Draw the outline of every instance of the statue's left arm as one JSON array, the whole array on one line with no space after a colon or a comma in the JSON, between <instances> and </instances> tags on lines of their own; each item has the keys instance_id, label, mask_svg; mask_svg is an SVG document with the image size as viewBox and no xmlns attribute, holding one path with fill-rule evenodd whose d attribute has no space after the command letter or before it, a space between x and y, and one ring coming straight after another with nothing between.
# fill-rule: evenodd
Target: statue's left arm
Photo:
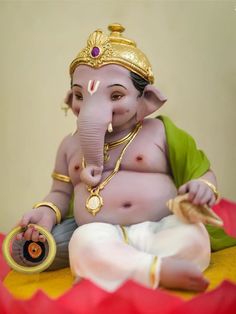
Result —
<instances>
[{"instance_id":1,"label":"statue's left arm","mask_svg":"<svg viewBox=\"0 0 236 314\"><path fill-rule=\"evenodd\" d=\"M215 175L210 168L210 162L204 152L198 149L194 140L191 136L181 129L174 125L170 119L164 116L157 117L164 123L166 136L168 147L168 156L172 174L175 183L179 194L189 193L189 200L196 205L203 205L207 204L211 207L215 204L219 197L217 189L217 184Z\"/></svg>"}]
</instances>

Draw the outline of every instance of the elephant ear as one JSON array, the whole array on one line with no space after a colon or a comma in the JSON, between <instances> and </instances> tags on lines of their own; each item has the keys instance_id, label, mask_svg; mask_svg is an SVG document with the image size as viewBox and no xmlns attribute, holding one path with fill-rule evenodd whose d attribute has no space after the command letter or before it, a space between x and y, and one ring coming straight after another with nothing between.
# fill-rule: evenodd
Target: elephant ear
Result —
<instances>
[{"instance_id":1,"label":"elephant ear","mask_svg":"<svg viewBox=\"0 0 236 314\"><path fill-rule=\"evenodd\" d=\"M72 90L69 90L66 95L65 99L64 100L65 104L67 104L71 109L72 107L72 101L73 95Z\"/></svg>"},{"instance_id":2,"label":"elephant ear","mask_svg":"<svg viewBox=\"0 0 236 314\"><path fill-rule=\"evenodd\" d=\"M166 101L167 99L158 89L151 85L147 85L144 90L142 95L140 99L139 105L137 111L137 121L141 121L147 116L159 109Z\"/></svg>"}]
</instances>

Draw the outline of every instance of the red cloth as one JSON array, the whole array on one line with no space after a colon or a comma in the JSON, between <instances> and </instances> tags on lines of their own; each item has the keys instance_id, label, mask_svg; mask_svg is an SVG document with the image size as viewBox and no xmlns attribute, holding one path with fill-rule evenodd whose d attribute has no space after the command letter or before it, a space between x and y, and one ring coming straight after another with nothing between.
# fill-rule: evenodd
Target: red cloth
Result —
<instances>
[{"instance_id":1,"label":"red cloth","mask_svg":"<svg viewBox=\"0 0 236 314\"><path fill-rule=\"evenodd\" d=\"M5 261L2 254L2 244L4 237L4 235L0 233L0 251L1 249L0 254L0 280L1 282L9 271L10 269L6 262Z\"/></svg>"},{"instance_id":2,"label":"red cloth","mask_svg":"<svg viewBox=\"0 0 236 314\"><path fill-rule=\"evenodd\" d=\"M80 309L82 313L94 313L98 314L111 313L157 313L157 308L159 313L163 313L161 314L169 313L178 306L185 302L178 297L171 295L164 291L160 290L156 290L154 291L143 287L131 281L129 281L114 293L107 293L94 285L88 281L83 281L58 300L61 306L66 306L73 314L74 308ZM88 311L89 307L91 311Z\"/></svg>"},{"instance_id":3,"label":"red cloth","mask_svg":"<svg viewBox=\"0 0 236 314\"><path fill-rule=\"evenodd\" d=\"M213 207L213 209L219 217L223 220L224 224L224 229L227 234L233 237L236 237L236 203L230 201L225 199L221 199L219 203ZM235 312L236 314L236 309Z\"/></svg>"},{"instance_id":4,"label":"red cloth","mask_svg":"<svg viewBox=\"0 0 236 314\"><path fill-rule=\"evenodd\" d=\"M200 314L198 313L205 314L236 314L236 285L228 281L224 281L219 287L214 290L207 293L203 293L189 301L184 303L171 312L171 314Z\"/></svg>"},{"instance_id":5,"label":"red cloth","mask_svg":"<svg viewBox=\"0 0 236 314\"><path fill-rule=\"evenodd\" d=\"M236 285L226 281L221 284L218 288L212 291L198 295L189 301L185 301L162 290L157 290L153 291L140 286L130 281L114 293L107 293L94 285L88 281L84 280L60 298L53 300L40 291L34 295L30 300L21 300L15 299L11 296L0 281L0 314L40 314L44 313L57 314L111 314L129 313L132 314L155 314L153 313L168 314L232 314L236 312Z\"/></svg>"}]
</instances>

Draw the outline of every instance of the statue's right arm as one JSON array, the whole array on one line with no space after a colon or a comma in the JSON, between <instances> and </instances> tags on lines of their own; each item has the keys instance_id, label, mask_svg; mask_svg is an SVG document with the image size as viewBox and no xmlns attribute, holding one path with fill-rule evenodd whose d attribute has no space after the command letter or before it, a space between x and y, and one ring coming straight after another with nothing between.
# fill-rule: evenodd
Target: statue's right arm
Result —
<instances>
[{"instance_id":1,"label":"statue's right arm","mask_svg":"<svg viewBox=\"0 0 236 314\"><path fill-rule=\"evenodd\" d=\"M49 194L42 200L38 203L47 203L55 205L59 211L62 219L64 218L68 210L69 206L70 199L73 192L73 186L71 182L65 182L57 179L53 179L52 185ZM27 227L31 223L42 226L49 231L51 231L53 227L57 222L56 212L49 206L42 205L37 208L33 208L29 211L24 214L20 220L19 225L23 227ZM67 155L68 149L70 142L70 136L67 136L62 142L59 147L57 153L54 169L53 173L64 175L64 176L69 178L68 167ZM25 232L17 235L17 239L19 240L23 238L27 240L40 241L45 241L44 235L40 235L38 231L31 227L28 227Z\"/></svg>"}]
</instances>

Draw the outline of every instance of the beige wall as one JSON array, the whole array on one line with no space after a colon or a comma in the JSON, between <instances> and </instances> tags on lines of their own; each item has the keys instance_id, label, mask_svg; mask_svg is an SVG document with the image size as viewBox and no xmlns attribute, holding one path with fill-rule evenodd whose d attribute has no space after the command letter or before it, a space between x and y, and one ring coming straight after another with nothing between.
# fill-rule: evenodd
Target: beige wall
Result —
<instances>
[{"instance_id":1,"label":"beige wall","mask_svg":"<svg viewBox=\"0 0 236 314\"><path fill-rule=\"evenodd\" d=\"M236 172L235 168L236 154L236 116L235 112L236 86L236 2L204 1L115 1L18 1L0 1L0 81L1 91L0 95L1 177L1 208L0 231L7 232L33 203L39 201L47 192L51 183L50 176L57 147L63 136L74 129L75 121L71 114L65 118L59 108L69 86L68 65L74 56L85 44L88 34L97 28L106 28L107 24L118 21L126 26L126 35L136 40L149 57L157 78L156 83L170 99L160 112L168 115L180 126L194 136L200 147L205 150L212 162L212 166L218 176L219 186L224 197L236 200L235 185Z\"/></svg>"}]
</instances>

